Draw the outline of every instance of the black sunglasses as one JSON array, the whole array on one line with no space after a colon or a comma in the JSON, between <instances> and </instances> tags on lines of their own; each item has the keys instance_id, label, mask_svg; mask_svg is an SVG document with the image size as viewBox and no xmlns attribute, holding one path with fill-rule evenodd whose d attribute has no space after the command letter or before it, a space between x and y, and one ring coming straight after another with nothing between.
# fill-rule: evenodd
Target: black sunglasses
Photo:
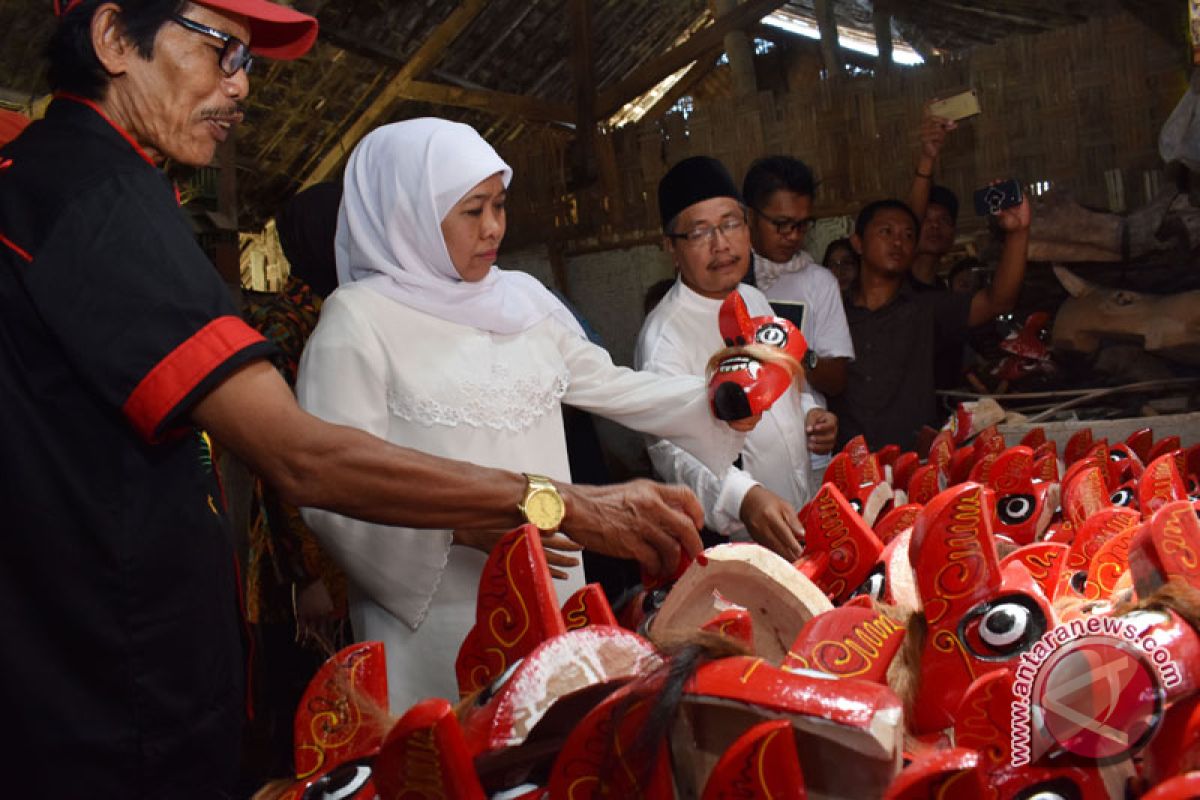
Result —
<instances>
[{"instance_id":1,"label":"black sunglasses","mask_svg":"<svg viewBox=\"0 0 1200 800\"><path fill-rule=\"evenodd\" d=\"M223 44L219 51L219 67L227 77L232 77L240 70L244 70L249 75L253 61L250 46L236 37L212 28L180 15L173 15L171 19L176 23L188 30L219 40Z\"/></svg>"}]
</instances>

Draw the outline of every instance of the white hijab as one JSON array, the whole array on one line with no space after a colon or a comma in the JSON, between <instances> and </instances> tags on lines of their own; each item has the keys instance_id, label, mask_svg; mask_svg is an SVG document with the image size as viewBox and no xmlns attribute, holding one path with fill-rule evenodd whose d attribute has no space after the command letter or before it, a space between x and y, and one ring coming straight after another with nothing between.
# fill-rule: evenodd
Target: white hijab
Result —
<instances>
[{"instance_id":1,"label":"white hijab","mask_svg":"<svg viewBox=\"0 0 1200 800\"><path fill-rule=\"evenodd\" d=\"M353 150L346 169L335 242L338 283L362 282L383 295L436 317L497 334L518 334L551 315L582 337L585 333L571 312L531 274L492 267L482 281L463 281L452 263L440 226L450 209L481 181L500 172L507 188L513 171L475 130L464 124L433 118L421 118L382 126L369 133Z\"/></svg>"}]
</instances>

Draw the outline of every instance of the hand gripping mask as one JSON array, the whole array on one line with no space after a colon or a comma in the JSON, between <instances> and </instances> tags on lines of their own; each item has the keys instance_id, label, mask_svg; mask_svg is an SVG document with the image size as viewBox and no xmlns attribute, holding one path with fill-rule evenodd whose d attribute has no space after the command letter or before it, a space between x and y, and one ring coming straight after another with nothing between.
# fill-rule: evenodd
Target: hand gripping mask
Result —
<instances>
[{"instance_id":1,"label":"hand gripping mask","mask_svg":"<svg viewBox=\"0 0 1200 800\"><path fill-rule=\"evenodd\" d=\"M722 304L719 315L720 332L727 348L716 354L710 362L709 398L716 418L728 421L741 419L764 413L794 383L808 345L798 329L788 320L773 316L751 317L740 294L735 291L730 294Z\"/></svg>"}]
</instances>

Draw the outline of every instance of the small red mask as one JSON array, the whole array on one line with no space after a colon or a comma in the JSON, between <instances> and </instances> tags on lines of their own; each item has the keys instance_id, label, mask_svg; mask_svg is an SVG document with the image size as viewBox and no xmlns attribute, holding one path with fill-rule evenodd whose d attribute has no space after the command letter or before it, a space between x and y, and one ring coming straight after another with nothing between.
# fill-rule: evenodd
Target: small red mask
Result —
<instances>
[{"instance_id":1,"label":"small red mask","mask_svg":"<svg viewBox=\"0 0 1200 800\"><path fill-rule=\"evenodd\" d=\"M724 420L738 420L763 413L794 384L792 371L779 364L761 362L748 355L729 356L719 362L709 381L708 393L715 417ZM751 317L740 294L734 290L724 301L719 312L719 328L726 346L763 345L779 349L800 363L809 347L800 331L788 320L773 316Z\"/></svg>"}]
</instances>

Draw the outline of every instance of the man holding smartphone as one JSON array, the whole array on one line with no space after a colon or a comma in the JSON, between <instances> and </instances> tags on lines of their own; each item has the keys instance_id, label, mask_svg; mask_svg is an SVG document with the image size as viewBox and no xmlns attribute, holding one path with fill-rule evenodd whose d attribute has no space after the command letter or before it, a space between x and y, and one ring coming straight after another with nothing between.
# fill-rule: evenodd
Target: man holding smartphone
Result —
<instances>
[{"instance_id":1,"label":"man holding smartphone","mask_svg":"<svg viewBox=\"0 0 1200 800\"><path fill-rule=\"evenodd\" d=\"M858 282L843 296L856 358L849 365L846 390L830 402L839 419L839 445L862 433L873 451L891 443L913 450L921 426L941 424L935 399L934 354L941 343L961 342L967 330L1011 309L1016 303L1026 267L1031 211L1027 201L994 215L998 227L1005 232L1005 243L992 285L970 295L915 290L909 281L909 272L917 243L919 222L913 210L899 200L884 200L869 204L860 212L851 242L862 258Z\"/></svg>"}]
</instances>

